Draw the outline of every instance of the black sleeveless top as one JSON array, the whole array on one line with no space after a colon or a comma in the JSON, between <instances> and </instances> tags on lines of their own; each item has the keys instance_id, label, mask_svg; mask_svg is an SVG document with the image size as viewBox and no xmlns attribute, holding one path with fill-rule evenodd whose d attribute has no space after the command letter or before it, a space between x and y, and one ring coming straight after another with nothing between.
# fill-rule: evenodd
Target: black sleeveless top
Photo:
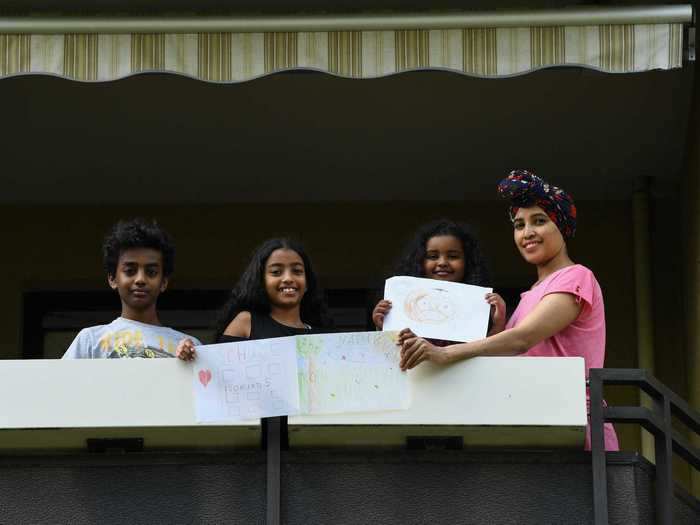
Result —
<instances>
[{"instance_id":1,"label":"black sleeveless top","mask_svg":"<svg viewBox=\"0 0 700 525\"><path fill-rule=\"evenodd\" d=\"M278 322L269 315L251 312L251 329L249 338L234 336L223 334L218 337L217 343L239 342L249 340L254 340L301 335L308 335L320 333L320 331L311 327L303 328L291 327Z\"/></svg>"}]
</instances>

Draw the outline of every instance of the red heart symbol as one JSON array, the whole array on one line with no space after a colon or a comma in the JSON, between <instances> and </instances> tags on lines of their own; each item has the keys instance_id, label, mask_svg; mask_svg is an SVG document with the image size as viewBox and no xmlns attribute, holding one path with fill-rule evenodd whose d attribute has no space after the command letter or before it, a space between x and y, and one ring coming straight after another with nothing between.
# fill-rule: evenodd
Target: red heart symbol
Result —
<instances>
[{"instance_id":1,"label":"red heart symbol","mask_svg":"<svg viewBox=\"0 0 700 525\"><path fill-rule=\"evenodd\" d=\"M211 381L212 376L211 371L207 369L202 369L204 370L200 370L198 374L200 383L206 388L208 383Z\"/></svg>"}]
</instances>

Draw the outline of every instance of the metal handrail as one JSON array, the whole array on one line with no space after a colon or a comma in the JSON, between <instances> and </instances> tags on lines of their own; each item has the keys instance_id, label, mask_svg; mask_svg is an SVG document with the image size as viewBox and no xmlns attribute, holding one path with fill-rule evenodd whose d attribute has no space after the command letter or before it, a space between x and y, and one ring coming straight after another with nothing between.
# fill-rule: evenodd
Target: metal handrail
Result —
<instances>
[{"instance_id":1,"label":"metal handrail","mask_svg":"<svg viewBox=\"0 0 700 525\"><path fill-rule=\"evenodd\" d=\"M700 435L700 414L694 410L682 399L644 369L591 369L589 379L591 408L590 415L594 510L595 525L606 525L608 521L606 461L603 426L605 422L638 423L653 435L655 440L656 486L656 521L660 524L671 524L673 519L672 510L673 485L672 472L672 453L675 452L696 469L700 471L700 451L695 447L672 427L672 415L682 422L694 433ZM638 407L606 407L603 401L603 385L616 385L637 386L652 398L652 408Z\"/></svg>"}]
</instances>

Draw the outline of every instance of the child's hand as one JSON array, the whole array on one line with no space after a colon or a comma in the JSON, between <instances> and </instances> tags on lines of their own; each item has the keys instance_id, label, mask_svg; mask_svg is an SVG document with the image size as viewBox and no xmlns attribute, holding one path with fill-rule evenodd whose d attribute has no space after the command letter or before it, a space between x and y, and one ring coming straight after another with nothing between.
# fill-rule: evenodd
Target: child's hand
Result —
<instances>
[{"instance_id":1,"label":"child's hand","mask_svg":"<svg viewBox=\"0 0 700 525\"><path fill-rule=\"evenodd\" d=\"M492 327L489 333L491 335L504 331L506 320L506 304L502 297L496 293L488 293L485 297L486 302L491 306L491 315Z\"/></svg>"},{"instance_id":2,"label":"child's hand","mask_svg":"<svg viewBox=\"0 0 700 525\"><path fill-rule=\"evenodd\" d=\"M372 316L372 320L375 326L378 330L382 330L385 316L387 315L390 310L392 306L391 301L383 299L376 305L373 311Z\"/></svg>"},{"instance_id":3,"label":"child's hand","mask_svg":"<svg viewBox=\"0 0 700 525\"><path fill-rule=\"evenodd\" d=\"M191 339L186 338L181 340L178 344L176 351L176 357L184 361L192 361L196 358L195 346Z\"/></svg>"}]
</instances>

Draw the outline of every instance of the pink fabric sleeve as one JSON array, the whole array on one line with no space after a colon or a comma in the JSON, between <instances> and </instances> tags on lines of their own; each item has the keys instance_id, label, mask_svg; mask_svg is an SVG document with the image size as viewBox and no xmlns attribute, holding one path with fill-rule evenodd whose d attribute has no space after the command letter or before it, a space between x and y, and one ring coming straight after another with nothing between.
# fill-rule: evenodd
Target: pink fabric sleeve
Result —
<instances>
[{"instance_id":1,"label":"pink fabric sleeve","mask_svg":"<svg viewBox=\"0 0 700 525\"><path fill-rule=\"evenodd\" d=\"M573 295L577 298L577 302L584 301L589 307L593 305L594 287L595 278L590 270L580 265L574 265L559 272L546 286L543 296L552 293L569 293Z\"/></svg>"}]
</instances>

